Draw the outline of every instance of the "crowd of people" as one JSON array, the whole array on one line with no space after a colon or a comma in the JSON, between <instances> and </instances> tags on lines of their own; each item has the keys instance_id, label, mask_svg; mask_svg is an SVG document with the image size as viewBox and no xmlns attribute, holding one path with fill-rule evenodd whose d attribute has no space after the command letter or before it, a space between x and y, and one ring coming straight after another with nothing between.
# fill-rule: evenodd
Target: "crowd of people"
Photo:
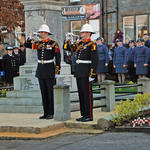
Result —
<instances>
[{"instance_id":1,"label":"crowd of people","mask_svg":"<svg viewBox=\"0 0 150 150\"><path fill-rule=\"evenodd\" d=\"M19 66L24 65L24 64L26 61L26 54L24 45L20 45L20 47L14 46L7 46L6 49L3 42L0 42L0 80L1 86L12 86L13 84L13 78L17 76L19 76Z\"/></svg>"},{"instance_id":2,"label":"crowd of people","mask_svg":"<svg viewBox=\"0 0 150 150\"><path fill-rule=\"evenodd\" d=\"M105 77L113 79L121 84L125 83L127 77L128 81L137 82L137 79L143 77L149 77L150 73L150 34L146 35L142 38L139 38L137 41L131 40L126 44L123 43L123 33L119 30L117 30L114 35L113 44L108 48L106 44L105 43L104 38L100 37L98 37L95 41L97 44L98 53L99 59L99 63L97 67L97 81L99 84L104 80L107 78ZM64 45L63 47L65 55L64 59L66 63L70 63L72 68L72 73L76 72L75 71L76 61L76 53L77 41L75 41L72 45L70 39L64 41Z\"/></svg>"}]
</instances>

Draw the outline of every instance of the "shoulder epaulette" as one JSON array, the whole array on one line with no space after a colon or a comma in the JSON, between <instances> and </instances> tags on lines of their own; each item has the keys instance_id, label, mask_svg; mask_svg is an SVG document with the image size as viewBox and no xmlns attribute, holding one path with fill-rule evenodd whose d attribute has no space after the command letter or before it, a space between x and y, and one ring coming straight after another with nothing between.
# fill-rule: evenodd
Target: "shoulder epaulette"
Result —
<instances>
[{"instance_id":1,"label":"shoulder epaulette","mask_svg":"<svg viewBox=\"0 0 150 150\"><path fill-rule=\"evenodd\" d=\"M52 47L55 47L57 43L57 42L53 40L54 44L53 42Z\"/></svg>"}]
</instances>

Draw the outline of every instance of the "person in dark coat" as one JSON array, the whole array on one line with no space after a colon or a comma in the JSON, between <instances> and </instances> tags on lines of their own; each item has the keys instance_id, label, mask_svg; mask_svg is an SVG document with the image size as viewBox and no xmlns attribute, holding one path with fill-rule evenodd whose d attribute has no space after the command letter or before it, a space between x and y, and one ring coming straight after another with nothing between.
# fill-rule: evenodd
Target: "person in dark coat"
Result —
<instances>
[{"instance_id":1,"label":"person in dark coat","mask_svg":"<svg viewBox=\"0 0 150 150\"><path fill-rule=\"evenodd\" d=\"M20 61L20 65L24 65L26 62L26 50L24 45L22 44L21 43L19 51L21 59Z\"/></svg>"},{"instance_id":2,"label":"person in dark coat","mask_svg":"<svg viewBox=\"0 0 150 150\"><path fill-rule=\"evenodd\" d=\"M115 33L114 34L113 43L115 43L117 39L121 39L119 40L123 41L123 31L122 33L120 29L117 29Z\"/></svg>"},{"instance_id":3,"label":"person in dark coat","mask_svg":"<svg viewBox=\"0 0 150 150\"><path fill-rule=\"evenodd\" d=\"M7 53L8 54L4 55L3 60L3 69L5 73L5 79L7 85L8 83L8 87L9 86L13 85L14 69L16 66L16 61L14 56L13 55L13 47L11 46L9 46L5 49L7 50Z\"/></svg>"},{"instance_id":4,"label":"person in dark coat","mask_svg":"<svg viewBox=\"0 0 150 150\"><path fill-rule=\"evenodd\" d=\"M117 46L115 43L111 43L113 44L110 46L108 54L109 54L109 58L108 71L108 79L115 80L117 82L118 81L117 76L115 72L115 69L113 67L113 63L114 51Z\"/></svg>"},{"instance_id":5,"label":"person in dark coat","mask_svg":"<svg viewBox=\"0 0 150 150\"><path fill-rule=\"evenodd\" d=\"M108 65L109 61L108 50L107 46L102 43L102 38L100 37L96 39L97 47L99 58L99 63L97 67L97 76L99 85L103 80L104 82L106 74L108 71Z\"/></svg>"},{"instance_id":6,"label":"person in dark coat","mask_svg":"<svg viewBox=\"0 0 150 150\"><path fill-rule=\"evenodd\" d=\"M149 53L146 47L144 46L143 45L143 39L138 39L137 42L137 47L135 49L134 62L134 66L136 69L136 76L137 74L139 78L144 77L148 74L148 67Z\"/></svg>"},{"instance_id":7,"label":"person in dark coat","mask_svg":"<svg viewBox=\"0 0 150 150\"><path fill-rule=\"evenodd\" d=\"M93 119L93 103L92 86L92 82L94 79L96 75L96 71L98 62L98 57L97 46L95 42L91 41L91 37L92 33L94 33L92 26L88 24L84 24L80 32L81 34L81 40L78 42L76 51L77 55L76 66L75 74L74 74L76 78L78 91L80 104L80 112L82 117L76 119L76 121L86 122L94 120Z\"/></svg>"},{"instance_id":8,"label":"person in dark coat","mask_svg":"<svg viewBox=\"0 0 150 150\"><path fill-rule=\"evenodd\" d=\"M148 39L145 43L145 45L146 47L150 48L150 32L148 35Z\"/></svg>"},{"instance_id":9,"label":"person in dark coat","mask_svg":"<svg viewBox=\"0 0 150 150\"><path fill-rule=\"evenodd\" d=\"M73 43L72 50L72 58L71 56L72 62L72 69L71 73L74 74L76 69L76 54L77 44L77 40Z\"/></svg>"},{"instance_id":10,"label":"person in dark coat","mask_svg":"<svg viewBox=\"0 0 150 150\"><path fill-rule=\"evenodd\" d=\"M13 54L15 61L15 67L13 68L14 76L13 74L14 77L19 76L19 67L21 63L21 57L19 52L19 48L16 46L14 46L13 50Z\"/></svg>"},{"instance_id":11,"label":"person in dark coat","mask_svg":"<svg viewBox=\"0 0 150 150\"><path fill-rule=\"evenodd\" d=\"M3 56L7 54L7 52L4 46L4 44L1 40L0 43L0 76L1 84L4 85L5 85L4 71L3 68Z\"/></svg>"},{"instance_id":12,"label":"person in dark coat","mask_svg":"<svg viewBox=\"0 0 150 150\"><path fill-rule=\"evenodd\" d=\"M54 114L54 106L53 87L55 79L55 78L60 72L60 65L61 57L59 48L58 43L54 40L51 39L47 36L52 34L50 31L49 27L45 24L44 24L40 26L39 30L41 41L35 42L32 43L30 39L28 39L25 43L25 47L31 48L33 49L37 49L38 64L36 72L36 77L38 78L41 92L43 105L44 113L39 119L52 119Z\"/></svg>"},{"instance_id":13,"label":"person in dark coat","mask_svg":"<svg viewBox=\"0 0 150 150\"><path fill-rule=\"evenodd\" d=\"M134 64L134 60L135 46L135 41L134 40L130 40L128 44L129 44L129 47L127 55L128 55L127 61L128 59L127 63L128 67L127 66L128 70L130 81L135 82L137 82L136 69L135 71Z\"/></svg>"},{"instance_id":14,"label":"person in dark coat","mask_svg":"<svg viewBox=\"0 0 150 150\"><path fill-rule=\"evenodd\" d=\"M115 69L115 71L118 75L118 80L120 84L123 84L125 81L125 74L128 72L127 67L127 50L123 45L122 40L118 39L116 41L118 47L116 49L115 47L113 61L113 66Z\"/></svg>"}]
</instances>

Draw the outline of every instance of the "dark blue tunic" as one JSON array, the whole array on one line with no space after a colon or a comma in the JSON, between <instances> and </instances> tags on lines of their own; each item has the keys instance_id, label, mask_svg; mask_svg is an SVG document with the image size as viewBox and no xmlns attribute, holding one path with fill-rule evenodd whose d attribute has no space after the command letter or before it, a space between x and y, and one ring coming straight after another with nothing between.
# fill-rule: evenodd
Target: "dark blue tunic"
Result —
<instances>
[{"instance_id":1,"label":"dark blue tunic","mask_svg":"<svg viewBox=\"0 0 150 150\"><path fill-rule=\"evenodd\" d=\"M127 65L127 49L124 47L123 46L115 48L114 53L113 61L113 65L117 66L116 67L116 73L121 74L127 73L128 71L126 67L123 67L123 65Z\"/></svg>"},{"instance_id":2,"label":"dark blue tunic","mask_svg":"<svg viewBox=\"0 0 150 150\"><path fill-rule=\"evenodd\" d=\"M108 67L105 66L106 62L108 65L109 61L108 49L106 45L102 44L103 45L97 45L98 50L99 62L97 69L97 73L104 73L108 72Z\"/></svg>"},{"instance_id":3,"label":"dark blue tunic","mask_svg":"<svg viewBox=\"0 0 150 150\"><path fill-rule=\"evenodd\" d=\"M145 65L143 64L148 64L149 55L149 51L148 50L145 46L139 46L141 47L136 47L135 49L134 64L136 64L136 74L139 75L144 75L148 74L148 68L143 66Z\"/></svg>"},{"instance_id":4,"label":"dark blue tunic","mask_svg":"<svg viewBox=\"0 0 150 150\"><path fill-rule=\"evenodd\" d=\"M135 47L130 47L127 52L127 62L128 64L133 63L134 63L134 59Z\"/></svg>"}]
</instances>

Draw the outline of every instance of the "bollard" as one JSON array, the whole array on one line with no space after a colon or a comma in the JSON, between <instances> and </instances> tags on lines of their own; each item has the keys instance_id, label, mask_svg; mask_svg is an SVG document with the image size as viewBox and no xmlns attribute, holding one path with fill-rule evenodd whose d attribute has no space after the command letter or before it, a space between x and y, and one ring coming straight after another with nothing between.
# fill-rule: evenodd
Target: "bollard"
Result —
<instances>
[{"instance_id":1,"label":"bollard","mask_svg":"<svg viewBox=\"0 0 150 150\"><path fill-rule=\"evenodd\" d=\"M60 84L62 85L58 85L54 86L54 119L58 121L63 121L70 120L71 116L70 111L70 95L69 86L64 84Z\"/></svg>"},{"instance_id":2,"label":"bollard","mask_svg":"<svg viewBox=\"0 0 150 150\"><path fill-rule=\"evenodd\" d=\"M114 87L115 82L110 80L106 80L101 83L101 88L105 88L106 89L101 91L101 96L105 96L107 98L105 99L104 100L106 104L106 107L102 108L102 111L109 112L111 112L114 107L115 103L115 85Z\"/></svg>"},{"instance_id":3,"label":"bollard","mask_svg":"<svg viewBox=\"0 0 150 150\"><path fill-rule=\"evenodd\" d=\"M138 87L138 92L144 92L142 93L150 92L150 79L145 77L143 78L138 79L138 84L142 84L143 85Z\"/></svg>"}]
</instances>

